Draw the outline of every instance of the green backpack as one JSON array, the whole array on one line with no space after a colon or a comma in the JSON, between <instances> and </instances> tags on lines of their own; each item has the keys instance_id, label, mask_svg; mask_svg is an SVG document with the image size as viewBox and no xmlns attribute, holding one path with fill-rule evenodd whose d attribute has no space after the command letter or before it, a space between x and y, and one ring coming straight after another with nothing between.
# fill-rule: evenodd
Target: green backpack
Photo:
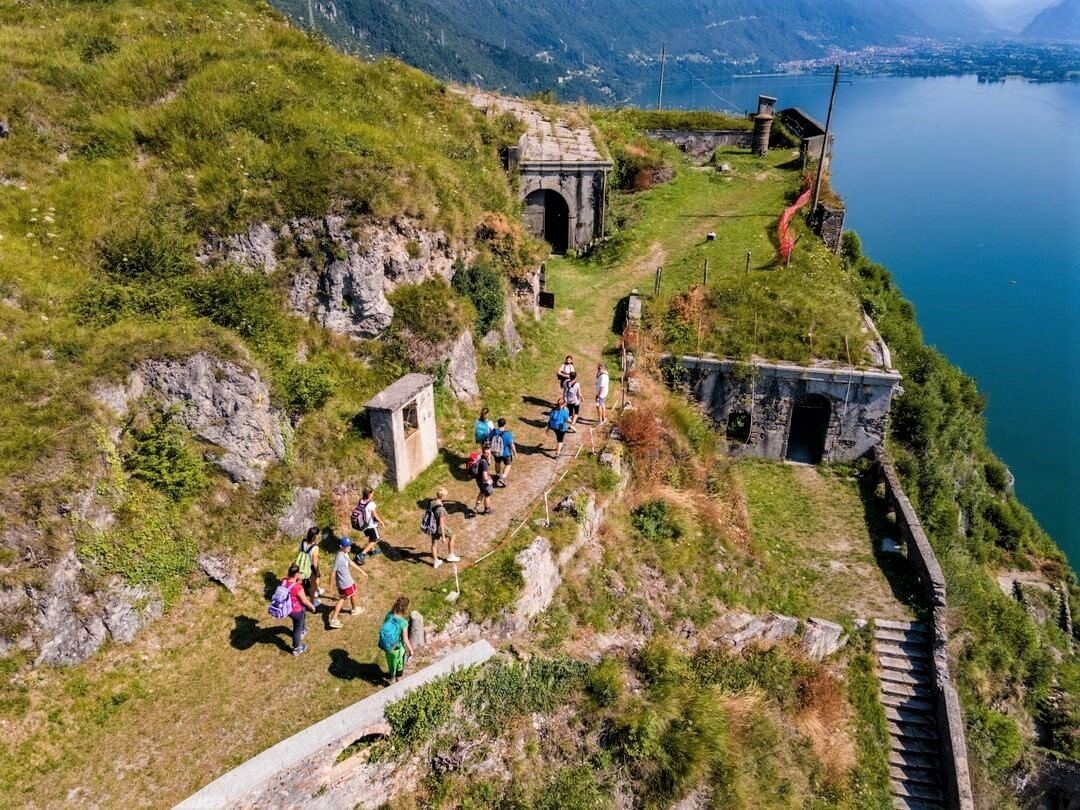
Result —
<instances>
[{"instance_id":1,"label":"green backpack","mask_svg":"<svg viewBox=\"0 0 1080 810\"><path fill-rule=\"evenodd\" d=\"M300 550L294 562L299 569L302 579L306 580L311 578L312 573L312 561L311 550L305 551L303 548L303 543L301 543Z\"/></svg>"}]
</instances>

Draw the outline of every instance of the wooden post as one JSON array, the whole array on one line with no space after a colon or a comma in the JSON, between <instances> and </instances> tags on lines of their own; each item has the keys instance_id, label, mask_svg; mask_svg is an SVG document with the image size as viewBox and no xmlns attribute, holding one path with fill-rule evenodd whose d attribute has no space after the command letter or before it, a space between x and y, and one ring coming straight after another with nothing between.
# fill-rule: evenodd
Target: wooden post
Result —
<instances>
[{"instance_id":1,"label":"wooden post","mask_svg":"<svg viewBox=\"0 0 1080 810\"><path fill-rule=\"evenodd\" d=\"M661 285L662 271L662 265L656 269L654 285L654 296L659 295Z\"/></svg>"},{"instance_id":2,"label":"wooden post","mask_svg":"<svg viewBox=\"0 0 1080 810\"><path fill-rule=\"evenodd\" d=\"M752 253L751 250L746 250L746 258L745 273L748 275L750 271L751 257Z\"/></svg>"},{"instance_id":3,"label":"wooden post","mask_svg":"<svg viewBox=\"0 0 1080 810\"><path fill-rule=\"evenodd\" d=\"M709 265L709 261L707 258L704 260L703 273L703 282L704 286L708 286Z\"/></svg>"},{"instance_id":4,"label":"wooden post","mask_svg":"<svg viewBox=\"0 0 1080 810\"><path fill-rule=\"evenodd\" d=\"M662 104L665 66L666 60L666 41L662 45L660 69L660 78L657 105L657 111L662 111Z\"/></svg>"}]
</instances>

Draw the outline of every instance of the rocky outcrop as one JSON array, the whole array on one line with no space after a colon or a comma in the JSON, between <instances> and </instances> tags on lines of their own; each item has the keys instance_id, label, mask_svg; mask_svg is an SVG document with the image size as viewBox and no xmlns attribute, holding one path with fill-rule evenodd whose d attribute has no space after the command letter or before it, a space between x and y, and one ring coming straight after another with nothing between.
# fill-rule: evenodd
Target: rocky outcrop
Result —
<instances>
[{"instance_id":1,"label":"rocky outcrop","mask_svg":"<svg viewBox=\"0 0 1080 810\"><path fill-rule=\"evenodd\" d=\"M504 313L500 326L489 331L480 341L481 345L486 348L492 348L503 345L511 358L515 356L523 349L523 343L514 323L513 310L513 297L508 293L504 300Z\"/></svg>"},{"instance_id":2,"label":"rocky outcrop","mask_svg":"<svg viewBox=\"0 0 1080 810\"><path fill-rule=\"evenodd\" d=\"M224 452L213 457L213 462L234 481L259 487L268 465L285 457L285 445L279 415L271 409L269 388L257 372L200 352L184 360L150 360L142 362L130 373L126 386L98 390L99 401L124 415L132 402L148 396L161 402L165 407L176 408L180 422L201 440L220 447Z\"/></svg>"},{"instance_id":3,"label":"rocky outcrop","mask_svg":"<svg viewBox=\"0 0 1080 810\"><path fill-rule=\"evenodd\" d=\"M389 325L394 312L385 295L401 284L415 284L438 276L450 281L457 258L467 262L472 256L462 244L452 242L444 232L425 229L412 220L400 219L386 223L371 221L356 224L340 216L330 215L323 217L294 219L277 230L262 222L251 226L246 233L210 240L201 248L200 259L205 263L228 262L270 273L285 265L290 275L288 299L294 314L311 317L327 329L358 339L378 337Z\"/></svg>"},{"instance_id":4,"label":"rocky outcrop","mask_svg":"<svg viewBox=\"0 0 1080 810\"><path fill-rule=\"evenodd\" d=\"M209 579L225 588L229 593L234 593L238 584L239 576L236 565L224 554L216 553L202 553L195 559L198 566Z\"/></svg>"},{"instance_id":5,"label":"rocky outcrop","mask_svg":"<svg viewBox=\"0 0 1080 810\"><path fill-rule=\"evenodd\" d=\"M452 393L459 400L470 400L479 395L480 391L476 376L477 372L477 360L471 331L464 331L450 346L447 359L446 382Z\"/></svg>"},{"instance_id":6,"label":"rocky outcrop","mask_svg":"<svg viewBox=\"0 0 1080 810\"><path fill-rule=\"evenodd\" d=\"M736 653L752 646L767 647L779 642L799 635L800 621L793 617L772 613L760 617L741 612L731 612L719 620L717 640ZM847 641L846 633L840 625L827 620L810 617L804 624L798 643L806 655L815 660L821 660L837 652Z\"/></svg>"},{"instance_id":7,"label":"rocky outcrop","mask_svg":"<svg viewBox=\"0 0 1080 810\"><path fill-rule=\"evenodd\" d=\"M309 488L296 488L290 503L278 519L278 529L285 536L296 539L302 538L310 527L314 525L315 517L315 510L321 495L319 489Z\"/></svg>"}]
</instances>

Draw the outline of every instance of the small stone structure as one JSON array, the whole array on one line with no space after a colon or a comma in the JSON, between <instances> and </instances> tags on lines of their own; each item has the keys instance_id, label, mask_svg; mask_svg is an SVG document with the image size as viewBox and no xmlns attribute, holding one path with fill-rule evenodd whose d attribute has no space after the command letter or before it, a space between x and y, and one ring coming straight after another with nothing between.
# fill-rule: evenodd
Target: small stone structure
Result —
<instances>
[{"instance_id":1,"label":"small stone structure","mask_svg":"<svg viewBox=\"0 0 1080 810\"><path fill-rule=\"evenodd\" d=\"M804 162L809 161L818 161L821 156L822 143L825 137L825 128L823 124L798 107L782 109L778 115L782 124L800 140L800 155ZM835 136L830 131L828 144L825 154L825 163L828 164L832 157Z\"/></svg>"},{"instance_id":2,"label":"small stone structure","mask_svg":"<svg viewBox=\"0 0 1080 810\"><path fill-rule=\"evenodd\" d=\"M782 459L810 463L856 460L883 441L892 398L902 377L893 370L867 370L844 366L804 366L755 360L748 363L727 359L687 356L665 360L677 383L684 384L715 420L725 427L732 455Z\"/></svg>"},{"instance_id":3,"label":"small stone structure","mask_svg":"<svg viewBox=\"0 0 1080 810\"><path fill-rule=\"evenodd\" d=\"M665 141L673 144L689 156L697 158L707 158L720 147L741 148L750 148L752 144L752 129L724 129L702 130L680 129L649 129L645 134L649 137Z\"/></svg>"},{"instance_id":4,"label":"small stone structure","mask_svg":"<svg viewBox=\"0 0 1080 810\"><path fill-rule=\"evenodd\" d=\"M507 169L521 175L521 192L525 205L523 223L527 231L546 240L556 253L585 249L605 232L605 212L607 192L607 176L613 165L599 151L588 129L546 116L542 111L523 101L485 92L469 92L469 100L477 108L513 114L526 125L527 130L507 155Z\"/></svg>"},{"instance_id":5,"label":"small stone structure","mask_svg":"<svg viewBox=\"0 0 1080 810\"><path fill-rule=\"evenodd\" d=\"M836 254L840 252L846 216L846 209L842 206L831 206L824 203L819 203L818 207L811 217L811 225L813 229L822 239L827 249Z\"/></svg>"},{"instance_id":6,"label":"small stone structure","mask_svg":"<svg viewBox=\"0 0 1080 810\"><path fill-rule=\"evenodd\" d=\"M376 448L387 465L386 480L400 490L413 480L436 458L438 451L434 406L433 377L413 372L401 378L366 403L365 408L369 416L372 434Z\"/></svg>"}]
</instances>

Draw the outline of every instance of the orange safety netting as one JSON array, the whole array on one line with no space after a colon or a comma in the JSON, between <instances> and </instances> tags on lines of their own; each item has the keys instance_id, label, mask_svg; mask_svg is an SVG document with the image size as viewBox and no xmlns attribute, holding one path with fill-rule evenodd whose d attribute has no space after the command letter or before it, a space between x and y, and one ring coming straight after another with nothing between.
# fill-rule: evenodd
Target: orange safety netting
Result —
<instances>
[{"instance_id":1,"label":"orange safety netting","mask_svg":"<svg viewBox=\"0 0 1080 810\"><path fill-rule=\"evenodd\" d=\"M778 228L779 248L780 256L783 262L787 263L790 259L795 240L790 230L790 223L795 213L809 201L812 193L812 186L808 185L807 189L799 196L793 204L785 209L780 218Z\"/></svg>"}]
</instances>

